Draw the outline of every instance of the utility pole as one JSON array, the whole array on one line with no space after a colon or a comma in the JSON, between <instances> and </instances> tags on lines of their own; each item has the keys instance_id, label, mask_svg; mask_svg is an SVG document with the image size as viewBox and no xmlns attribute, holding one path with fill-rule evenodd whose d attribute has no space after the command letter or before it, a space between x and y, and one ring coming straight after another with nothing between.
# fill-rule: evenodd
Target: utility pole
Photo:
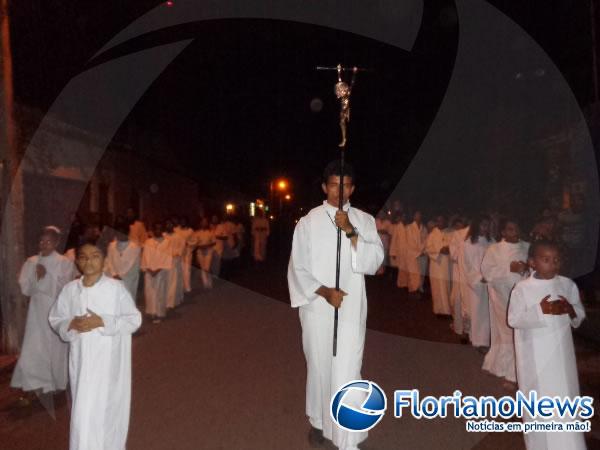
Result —
<instances>
[{"instance_id":1,"label":"utility pole","mask_svg":"<svg viewBox=\"0 0 600 450\"><path fill-rule=\"evenodd\" d=\"M14 100L12 58L10 35L10 17L9 0L0 0L0 43L1 49L0 72L0 103L2 107L0 114L0 219L0 303L2 315L2 334L0 344L2 352L17 353L20 348L26 314L26 308L17 279L24 255L23 210L24 210L23 181L18 148L16 124L14 118Z\"/></svg>"}]
</instances>

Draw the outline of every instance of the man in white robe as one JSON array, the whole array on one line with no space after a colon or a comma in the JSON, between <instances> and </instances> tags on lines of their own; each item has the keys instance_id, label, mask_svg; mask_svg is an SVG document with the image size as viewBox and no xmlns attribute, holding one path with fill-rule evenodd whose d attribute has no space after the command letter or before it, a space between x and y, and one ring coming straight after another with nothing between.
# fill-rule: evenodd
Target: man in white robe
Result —
<instances>
[{"instance_id":1,"label":"man in white robe","mask_svg":"<svg viewBox=\"0 0 600 450\"><path fill-rule=\"evenodd\" d=\"M444 216L438 216L436 219L436 225L428 236L426 241L425 250L429 258L429 269L430 277L433 313L439 315L451 315L450 300L449 302L450 288L449 245L450 241L451 230L446 228L446 221Z\"/></svg>"},{"instance_id":2,"label":"man in white robe","mask_svg":"<svg viewBox=\"0 0 600 450\"><path fill-rule=\"evenodd\" d=\"M332 395L345 383L360 378L366 326L367 303L364 274L375 274L383 260L383 246L376 229L374 218L358 209L350 207L348 200L354 190L351 169L346 165L344 180L344 212L338 212L339 199L340 167L339 162L333 162L326 168L322 188L328 199L300 219L295 229L288 271L288 282L292 307L298 307L302 329L302 341L307 364L306 411L311 427L308 440L322 443L323 437L332 440L337 447L344 450L356 450L358 444L366 438L367 432L352 433L342 429L332 422L329 410ZM335 289L337 234L338 225L342 230L340 281L340 291ZM336 357L332 356L333 344L334 307L339 307L339 325Z\"/></svg>"},{"instance_id":3,"label":"man in white robe","mask_svg":"<svg viewBox=\"0 0 600 450\"><path fill-rule=\"evenodd\" d=\"M104 256L100 248L90 243L78 248L77 263L83 275L80 279L68 283L61 292L49 315L49 321L52 327L69 346L69 373L72 403L70 429L70 450L125 450L129 421L131 390L131 335L141 326L141 315L129 293L121 282L103 274Z\"/></svg>"},{"instance_id":4,"label":"man in white robe","mask_svg":"<svg viewBox=\"0 0 600 450\"><path fill-rule=\"evenodd\" d=\"M464 320L466 313L465 309L466 281L464 271L460 269L464 268L464 244L468 229L461 220L455 220L453 224L453 230L450 240L449 247L451 262L451 266L452 280L450 298L453 320L452 327L455 333L461 336L461 343L467 344L469 339L465 336L469 332L467 324Z\"/></svg>"},{"instance_id":5,"label":"man in white robe","mask_svg":"<svg viewBox=\"0 0 600 450\"><path fill-rule=\"evenodd\" d=\"M413 218L413 222L406 227L406 267L408 274L408 290L410 295L419 299L423 291L423 283L427 265L427 258L424 253L427 236L427 231L422 222L422 215L420 211L415 211Z\"/></svg>"},{"instance_id":6,"label":"man in white robe","mask_svg":"<svg viewBox=\"0 0 600 450\"><path fill-rule=\"evenodd\" d=\"M173 265L172 256L171 241L164 238L161 223L155 223L153 227L153 237L147 239L144 245L141 262L141 270L145 273L144 285L146 314L150 315L153 319L154 323L160 323L166 316L167 301L169 274Z\"/></svg>"},{"instance_id":7,"label":"man in white robe","mask_svg":"<svg viewBox=\"0 0 600 450\"><path fill-rule=\"evenodd\" d=\"M528 243L520 240L520 231L517 223L512 220L502 220L500 226L502 240L490 246L484 256L481 266L481 271L487 282L490 307L490 318L491 340L490 349L484 360L483 369L499 377L503 377L510 382L516 382L515 358L514 353L513 331L507 324L507 309L511 291L516 283L522 280L528 273L527 256L529 247Z\"/></svg>"},{"instance_id":8,"label":"man in white robe","mask_svg":"<svg viewBox=\"0 0 600 450\"><path fill-rule=\"evenodd\" d=\"M560 267L560 255L555 243L540 241L532 244L528 261L534 272L526 279L517 283L511 294L508 310L508 323L514 330L518 387L526 395L535 390L539 397L556 397L573 399L580 394L575 353L571 328L577 328L585 318L585 311L581 303L578 288L573 281L558 274ZM531 432L524 435L527 450L586 450L583 432ZM547 418L538 417L534 419L526 414L523 420L527 422L535 420L564 422L574 420L569 417L561 418L554 415Z\"/></svg>"},{"instance_id":9,"label":"man in white robe","mask_svg":"<svg viewBox=\"0 0 600 450\"><path fill-rule=\"evenodd\" d=\"M25 332L20 354L11 379L10 387L19 388L26 392L39 390L44 393L52 392L65 389L67 384L67 355L68 347L51 328L47 320L49 312L64 285L71 280L74 271L72 262L65 257L57 253L55 249L59 240L59 230L55 227L47 227L42 232L39 243L40 253L27 259L21 270L19 281L22 293L29 298Z\"/></svg>"},{"instance_id":10,"label":"man in white robe","mask_svg":"<svg viewBox=\"0 0 600 450\"><path fill-rule=\"evenodd\" d=\"M105 272L111 277L122 281L132 297L135 301L137 294L140 270L140 266L141 248L134 242L129 239L126 229L117 227L117 237L108 245Z\"/></svg>"},{"instance_id":11,"label":"man in white robe","mask_svg":"<svg viewBox=\"0 0 600 450\"><path fill-rule=\"evenodd\" d=\"M252 218L251 232L253 241L253 253L254 261L260 262L264 262L266 258L267 243L270 232L270 224L262 209L257 209L255 217Z\"/></svg>"}]
</instances>

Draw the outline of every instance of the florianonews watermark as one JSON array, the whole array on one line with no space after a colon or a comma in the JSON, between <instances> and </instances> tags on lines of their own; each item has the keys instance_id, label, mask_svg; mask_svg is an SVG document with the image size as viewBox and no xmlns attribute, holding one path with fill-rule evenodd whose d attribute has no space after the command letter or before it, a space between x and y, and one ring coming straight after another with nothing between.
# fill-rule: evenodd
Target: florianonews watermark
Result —
<instances>
[{"instance_id":1,"label":"florianonews watermark","mask_svg":"<svg viewBox=\"0 0 600 450\"><path fill-rule=\"evenodd\" d=\"M402 418L404 409L409 409L411 416L418 419L447 418L451 408L453 417L469 419L466 424L466 431L473 432L587 432L592 428L589 420L594 414L593 397L586 396L564 397L539 396L536 391L531 391L526 395L518 390L514 397L508 396L497 398L490 396L464 396L458 389L450 396L427 396L421 399L419 389L411 390L395 390L394 395L394 417ZM513 419L527 419L523 422L504 422L488 419L490 418Z\"/></svg>"},{"instance_id":2,"label":"florianonews watermark","mask_svg":"<svg viewBox=\"0 0 600 450\"><path fill-rule=\"evenodd\" d=\"M514 396L505 396L501 397L464 395L460 390L454 391L452 395L438 397L429 395L422 398L418 389L394 391L393 400L394 418L401 418L408 414L417 419L429 419L453 417L467 419L466 430L470 432L587 432L591 430L590 418L594 415L594 398L589 396L560 397L556 396L540 396L535 390L525 394L518 390ZM377 425L384 415L386 408L385 392L375 383L367 380L355 380L343 386L333 395L330 406L332 419L338 426L349 431L366 431ZM362 399L355 404L346 404L346 397L353 391L362 392ZM526 419L522 422L508 422L494 419Z\"/></svg>"}]
</instances>

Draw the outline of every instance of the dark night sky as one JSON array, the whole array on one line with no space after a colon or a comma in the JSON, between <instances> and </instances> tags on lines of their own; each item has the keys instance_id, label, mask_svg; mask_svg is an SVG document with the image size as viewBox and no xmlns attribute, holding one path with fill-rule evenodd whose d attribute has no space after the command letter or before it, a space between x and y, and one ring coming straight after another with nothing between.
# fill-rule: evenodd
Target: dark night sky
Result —
<instances>
[{"instance_id":1,"label":"dark night sky","mask_svg":"<svg viewBox=\"0 0 600 450\"><path fill-rule=\"evenodd\" d=\"M183 165L187 175L207 184L219 183L253 196L266 195L267 179L283 174L294 180L296 198L310 204L319 196L316 187L322 166L336 155L338 104L333 94L334 74L314 71L314 66L340 63L370 67L374 72L360 76L352 98L351 158L363 180L368 180L358 195L359 202L380 204L390 194L421 142L436 113L452 71L458 34L457 24L453 19L453 1L426 1L422 26L414 49L410 52L350 34L308 25L261 20L234 20L197 23L155 32L117 50L124 52L186 38L195 39L150 88L125 122L115 139L130 144L141 153L146 136L156 136L168 150L164 155ZM78 2L13 2L12 19L17 100L45 111L69 79L85 68L90 56L130 22L159 3L154 1L110 1L98 3ZM556 63L569 82L582 106L589 102L591 87L590 36L587 2L529 0L520 2L498 0L493 3L532 35ZM323 110L316 114L309 109L312 98L323 99Z\"/></svg>"}]
</instances>

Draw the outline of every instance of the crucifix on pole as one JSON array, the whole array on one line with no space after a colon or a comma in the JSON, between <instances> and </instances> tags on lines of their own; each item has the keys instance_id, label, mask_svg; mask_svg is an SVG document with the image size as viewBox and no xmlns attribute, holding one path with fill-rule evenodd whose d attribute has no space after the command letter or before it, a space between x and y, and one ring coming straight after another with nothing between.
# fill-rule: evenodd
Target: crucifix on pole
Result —
<instances>
[{"instance_id":1,"label":"crucifix on pole","mask_svg":"<svg viewBox=\"0 0 600 450\"><path fill-rule=\"evenodd\" d=\"M341 135L341 141L338 145L340 152L340 173L339 196L339 210L343 211L344 197L343 193L344 185L344 174L345 152L348 141L348 126L350 119L350 98L356 79L357 72L367 71L358 67L346 68L339 64L335 67L324 67L318 66L316 70L337 71L337 82L334 88L335 95L340 101L340 106L339 123ZM336 289L340 291L341 245L341 234L342 230L338 226L337 231L336 275ZM333 352L334 358L337 354L338 315L339 311L338 308L334 308ZM343 76L344 72L351 72L352 76L349 84L343 80Z\"/></svg>"}]
</instances>

